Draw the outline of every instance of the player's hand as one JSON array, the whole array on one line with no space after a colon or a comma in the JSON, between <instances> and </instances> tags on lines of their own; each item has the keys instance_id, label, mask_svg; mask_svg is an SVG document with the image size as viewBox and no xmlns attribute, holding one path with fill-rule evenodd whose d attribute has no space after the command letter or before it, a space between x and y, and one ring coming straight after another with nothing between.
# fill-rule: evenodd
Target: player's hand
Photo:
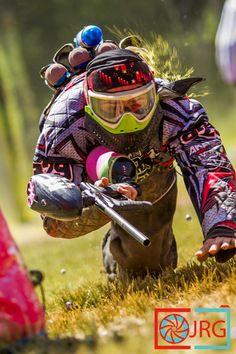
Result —
<instances>
[{"instance_id":1,"label":"player's hand","mask_svg":"<svg viewBox=\"0 0 236 354\"><path fill-rule=\"evenodd\" d=\"M218 237L206 240L204 244L201 248L201 249L196 252L195 255L200 262L202 262L206 260L209 256L213 256L217 254L220 250L226 250L234 248L236 248L236 238L230 237L225 237L221 236L223 237Z\"/></svg>"},{"instance_id":2,"label":"player's hand","mask_svg":"<svg viewBox=\"0 0 236 354\"><path fill-rule=\"evenodd\" d=\"M138 194L136 189L132 186L128 184L124 183L120 183L116 184L117 188L116 190L123 195L132 200L135 200ZM95 182L95 185L99 187L108 187L110 184L109 179L106 177L102 177L101 179Z\"/></svg>"}]
</instances>

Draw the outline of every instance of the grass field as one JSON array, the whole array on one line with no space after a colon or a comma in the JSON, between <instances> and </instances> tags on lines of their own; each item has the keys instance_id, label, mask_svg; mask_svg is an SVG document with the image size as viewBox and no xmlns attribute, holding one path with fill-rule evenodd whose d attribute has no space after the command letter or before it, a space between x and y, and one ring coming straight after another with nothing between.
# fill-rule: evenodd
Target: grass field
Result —
<instances>
[{"instance_id":1,"label":"grass field","mask_svg":"<svg viewBox=\"0 0 236 354\"><path fill-rule=\"evenodd\" d=\"M236 279L235 270L236 264L235 260L223 265L217 264L212 260L203 266L195 262L193 255L202 243L200 227L189 198L184 188L181 178L179 178L179 194L177 211L175 216L174 227L178 245L179 255L179 264L176 271L169 270L157 281L149 280L134 282L128 286L124 284L108 284L103 271L100 248L101 240L107 226L97 232L78 239L70 240L60 240L52 239L43 232L39 219L30 225L24 226L15 226L11 228L20 247L26 263L30 269L40 269L45 275L44 287L46 296L47 318L47 327L50 340L42 340L24 348L23 353L97 353L101 354L118 353L140 354L157 352L154 348L154 308L174 307L207 308L214 308L225 304L231 306L231 349L224 352L231 353L236 353L236 300L235 293ZM225 343L210 341L211 345L221 345ZM185 214L190 214L192 219L187 222ZM179 350L178 353L191 352L191 350ZM174 352L166 349L159 351L165 353ZM206 353L215 353L215 350L207 350ZM209 341L199 343L209 345Z\"/></svg>"}]
</instances>

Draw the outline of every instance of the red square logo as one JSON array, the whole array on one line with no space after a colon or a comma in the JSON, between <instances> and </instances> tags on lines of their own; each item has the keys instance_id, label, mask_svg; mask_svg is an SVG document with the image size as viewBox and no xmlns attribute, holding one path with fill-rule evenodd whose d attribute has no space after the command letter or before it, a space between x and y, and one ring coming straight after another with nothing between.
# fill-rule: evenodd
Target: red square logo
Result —
<instances>
[{"instance_id":1,"label":"red square logo","mask_svg":"<svg viewBox=\"0 0 236 354\"><path fill-rule=\"evenodd\" d=\"M189 324L184 314L191 312L191 308L154 308L154 349L191 349L191 346L182 344L188 336L189 332Z\"/></svg>"}]
</instances>

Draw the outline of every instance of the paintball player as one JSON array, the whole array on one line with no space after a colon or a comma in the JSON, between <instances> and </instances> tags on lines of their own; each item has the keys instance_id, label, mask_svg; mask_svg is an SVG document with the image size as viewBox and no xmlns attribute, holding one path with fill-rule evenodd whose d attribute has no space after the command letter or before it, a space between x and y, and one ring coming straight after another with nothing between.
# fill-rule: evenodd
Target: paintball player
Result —
<instances>
[{"instance_id":1,"label":"paintball player","mask_svg":"<svg viewBox=\"0 0 236 354\"><path fill-rule=\"evenodd\" d=\"M235 0L226 0L224 4L219 25L217 31L215 40L216 54L216 62L220 71L221 75L225 82L232 85L236 85L236 29L236 4Z\"/></svg>"},{"instance_id":2,"label":"paintball player","mask_svg":"<svg viewBox=\"0 0 236 354\"><path fill-rule=\"evenodd\" d=\"M176 204L177 189L176 184L176 172L173 166L174 159L180 167L187 189L200 221L204 237L204 244L195 254L199 261L204 261L209 256L215 255L217 261L224 262L234 256L236 249L236 212L235 173L222 145L219 134L209 122L206 112L199 102L186 96L188 88L201 79L193 78L170 82L155 78L151 69L139 55L128 49L118 48L97 55L89 62L84 73L74 75L57 96L45 118L35 152L33 164L34 174L43 173L55 173L67 178L79 186L82 181L91 181L96 184L105 187L114 182L107 176L99 174L99 163L104 163L106 154L110 156L125 156L135 164L136 170L135 183L139 185L142 193L137 193L136 184L121 181L115 183L117 191L131 199L151 201L153 205L151 212L124 212L125 218L142 232L150 237L151 244L148 248L140 245L115 223L111 222L111 227L103 239L102 248L104 265L109 279L113 279L117 275L127 274L131 277L148 273L157 275L168 266L175 268L177 264L177 250L172 225ZM73 221L61 221L45 216L42 221L46 231L51 237L72 238L84 235L101 227L111 221L93 206L83 210L82 215Z\"/></svg>"}]
</instances>

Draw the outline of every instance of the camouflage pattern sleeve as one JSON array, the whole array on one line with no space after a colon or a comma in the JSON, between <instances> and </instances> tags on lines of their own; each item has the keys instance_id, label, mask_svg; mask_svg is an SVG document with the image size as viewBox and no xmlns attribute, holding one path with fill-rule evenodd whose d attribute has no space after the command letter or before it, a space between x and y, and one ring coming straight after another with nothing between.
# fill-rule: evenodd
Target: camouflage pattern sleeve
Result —
<instances>
[{"instance_id":1,"label":"camouflage pattern sleeve","mask_svg":"<svg viewBox=\"0 0 236 354\"><path fill-rule=\"evenodd\" d=\"M194 206L201 224L205 240L209 238L214 238L218 236L224 236L235 237L236 225L236 201L235 178L235 172L227 156L221 141L220 136L216 129L209 123L207 115L203 107L198 101L186 98L180 99L170 99L162 101L163 117L162 125L163 145L176 160L181 169L187 190Z\"/></svg>"}]
</instances>

